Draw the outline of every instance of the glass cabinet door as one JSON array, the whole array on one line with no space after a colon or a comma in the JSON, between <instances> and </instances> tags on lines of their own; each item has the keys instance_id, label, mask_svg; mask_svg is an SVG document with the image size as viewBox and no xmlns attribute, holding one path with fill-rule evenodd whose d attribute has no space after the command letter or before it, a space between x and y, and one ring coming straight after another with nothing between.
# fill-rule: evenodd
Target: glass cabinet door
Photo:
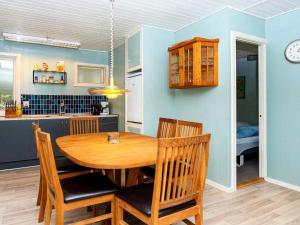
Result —
<instances>
[{"instance_id":1,"label":"glass cabinet door","mask_svg":"<svg viewBox=\"0 0 300 225\"><path fill-rule=\"evenodd\" d=\"M184 49L184 74L185 84L187 85L191 85L193 82L193 45L189 45L191 46L186 46Z\"/></svg>"},{"instance_id":2,"label":"glass cabinet door","mask_svg":"<svg viewBox=\"0 0 300 225\"><path fill-rule=\"evenodd\" d=\"M201 83L205 83L207 80L207 60L208 62L207 57L207 46L201 46Z\"/></svg>"},{"instance_id":3,"label":"glass cabinet door","mask_svg":"<svg viewBox=\"0 0 300 225\"><path fill-rule=\"evenodd\" d=\"M179 52L177 49L175 52L175 50L170 53L171 54L170 57L171 57L170 62L171 69L170 73L171 73L170 81L172 85L178 85L179 83Z\"/></svg>"},{"instance_id":4,"label":"glass cabinet door","mask_svg":"<svg viewBox=\"0 0 300 225\"><path fill-rule=\"evenodd\" d=\"M204 84L212 84L214 81L214 46L209 44L202 44L201 51L201 82Z\"/></svg>"},{"instance_id":5,"label":"glass cabinet door","mask_svg":"<svg viewBox=\"0 0 300 225\"><path fill-rule=\"evenodd\" d=\"M208 46L207 49L207 78L208 83L213 83L214 79L214 47L212 46Z\"/></svg>"}]
</instances>

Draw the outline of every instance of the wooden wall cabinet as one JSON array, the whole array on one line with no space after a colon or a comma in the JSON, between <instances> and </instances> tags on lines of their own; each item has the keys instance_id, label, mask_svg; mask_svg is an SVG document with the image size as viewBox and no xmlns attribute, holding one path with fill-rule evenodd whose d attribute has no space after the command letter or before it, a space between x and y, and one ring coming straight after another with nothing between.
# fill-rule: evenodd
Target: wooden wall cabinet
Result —
<instances>
[{"instance_id":1,"label":"wooden wall cabinet","mask_svg":"<svg viewBox=\"0 0 300 225\"><path fill-rule=\"evenodd\" d=\"M196 37L194 38L177 44L173 46L168 49L169 53L169 87L177 89L185 88L206 87L214 86L218 86L218 47L219 39L209 39Z\"/></svg>"}]
</instances>

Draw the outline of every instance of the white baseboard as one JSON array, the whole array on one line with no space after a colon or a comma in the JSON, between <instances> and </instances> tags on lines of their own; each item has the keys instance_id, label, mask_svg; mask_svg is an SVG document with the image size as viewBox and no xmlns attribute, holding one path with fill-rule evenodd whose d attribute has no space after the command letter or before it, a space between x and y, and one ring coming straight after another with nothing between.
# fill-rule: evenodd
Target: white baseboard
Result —
<instances>
[{"instance_id":1,"label":"white baseboard","mask_svg":"<svg viewBox=\"0 0 300 225\"><path fill-rule=\"evenodd\" d=\"M209 179L206 179L206 184L207 184L216 188L224 192L231 193L235 191L234 189L227 187L216 182Z\"/></svg>"},{"instance_id":2,"label":"white baseboard","mask_svg":"<svg viewBox=\"0 0 300 225\"><path fill-rule=\"evenodd\" d=\"M298 186L288 183L274 179L267 177L265 179L267 182L281 186L295 191L300 192L300 186Z\"/></svg>"}]
</instances>

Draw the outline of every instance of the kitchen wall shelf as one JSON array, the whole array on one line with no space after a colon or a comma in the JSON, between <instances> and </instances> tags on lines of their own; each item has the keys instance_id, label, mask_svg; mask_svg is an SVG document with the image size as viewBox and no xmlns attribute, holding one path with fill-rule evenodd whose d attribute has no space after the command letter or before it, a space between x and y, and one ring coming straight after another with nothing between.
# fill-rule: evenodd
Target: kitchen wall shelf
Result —
<instances>
[{"instance_id":1,"label":"kitchen wall shelf","mask_svg":"<svg viewBox=\"0 0 300 225\"><path fill-rule=\"evenodd\" d=\"M169 87L176 89L218 86L218 47L219 39L209 39L198 37L193 38L193 39L178 43L174 45L168 49L169 53Z\"/></svg>"},{"instance_id":2,"label":"kitchen wall shelf","mask_svg":"<svg viewBox=\"0 0 300 225\"><path fill-rule=\"evenodd\" d=\"M36 84L56 84L65 85L67 82L67 74L66 72L54 71L47 71L37 70L33 70L33 83Z\"/></svg>"}]
</instances>

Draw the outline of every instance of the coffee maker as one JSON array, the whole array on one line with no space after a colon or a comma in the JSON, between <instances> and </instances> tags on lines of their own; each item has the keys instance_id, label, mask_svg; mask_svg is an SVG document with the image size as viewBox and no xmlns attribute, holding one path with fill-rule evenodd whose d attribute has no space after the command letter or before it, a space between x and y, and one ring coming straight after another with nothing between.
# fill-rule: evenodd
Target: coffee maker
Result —
<instances>
[{"instance_id":1,"label":"coffee maker","mask_svg":"<svg viewBox=\"0 0 300 225\"><path fill-rule=\"evenodd\" d=\"M94 115L100 115L101 111L101 104L93 104L91 108L91 114Z\"/></svg>"},{"instance_id":2,"label":"coffee maker","mask_svg":"<svg viewBox=\"0 0 300 225\"><path fill-rule=\"evenodd\" d=\"M101 115L108 115L109 113L109 105L108 101L102 101L100 102L101 108L100 116Z\"/></svg>"}]
</instances>

